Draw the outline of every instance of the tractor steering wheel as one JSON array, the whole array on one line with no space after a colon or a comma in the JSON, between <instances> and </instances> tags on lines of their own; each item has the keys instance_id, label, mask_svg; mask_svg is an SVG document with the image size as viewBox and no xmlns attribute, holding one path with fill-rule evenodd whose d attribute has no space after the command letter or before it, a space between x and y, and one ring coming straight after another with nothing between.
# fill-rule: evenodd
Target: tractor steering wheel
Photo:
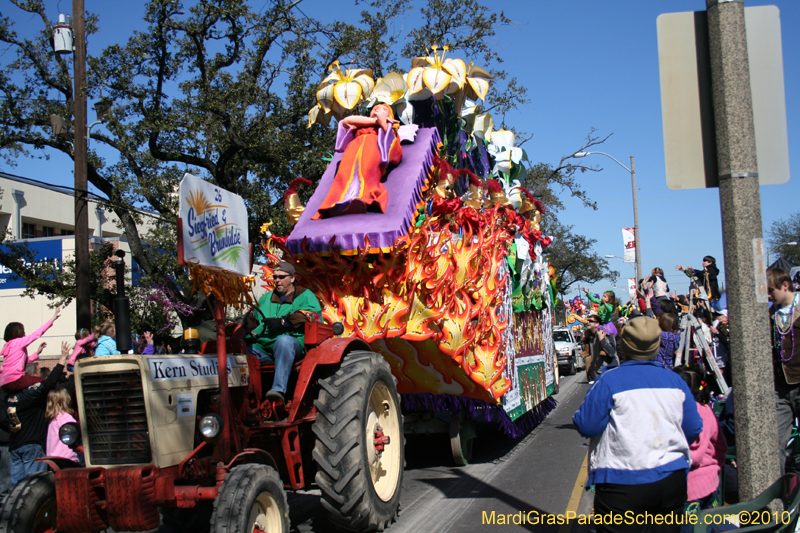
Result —
<instances>
[{"instance_id":1,"label":"tractor steering wheel","mask_svg":"<svg viewBox=\"0 0 800 533\"><path fill-rule=\"evenodd\" d=\"M257 313L260 317L256 317L258 324L253 330L257 329L258 327L263 325L266 320L264 313L256 306L251 309L248 313L248 315ZM250 334L256 337L260 337L264 332L260 334L253 334L251 329ZM245 322L247 316L245 314Z\"/></svg>"}]
</instances>

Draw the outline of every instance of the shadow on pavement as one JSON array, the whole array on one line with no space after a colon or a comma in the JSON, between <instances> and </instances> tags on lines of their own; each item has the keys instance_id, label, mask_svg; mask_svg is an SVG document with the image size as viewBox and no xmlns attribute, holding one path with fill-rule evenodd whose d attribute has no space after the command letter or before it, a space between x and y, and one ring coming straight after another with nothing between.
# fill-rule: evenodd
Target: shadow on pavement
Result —
<instances>
[{"instance_id":1,"label":"shadow on pavement","mask_svg":"<svg viewBox=\"0 0 800 533\"><path fill-rule=\"evenodd\" d=\"M476 509L471 513L467 512L462 515L469 522L469 515L475 515L477 511L481 516L472 522L468 529L487 528L491 529L492 525L506 528L510 525L514 527L536 532L559 531L560 525L524 524L513 524L498 523L498 515L506 516L521 513L527 516L531 513L540 518L549 514L525 501L518 498L494 486L477 479L461 469L453 468L448 471L454 477L431 479L426 479L422 481L439 490L447 499L459 499L464 498L480 500L493 500L505 504L509 509L503 511L499 508L490 510L486 509L486 519L491 520L490 511L495 511L495 524L489 523L483 520L482 510Z\"/></svg>"}]
</instances>

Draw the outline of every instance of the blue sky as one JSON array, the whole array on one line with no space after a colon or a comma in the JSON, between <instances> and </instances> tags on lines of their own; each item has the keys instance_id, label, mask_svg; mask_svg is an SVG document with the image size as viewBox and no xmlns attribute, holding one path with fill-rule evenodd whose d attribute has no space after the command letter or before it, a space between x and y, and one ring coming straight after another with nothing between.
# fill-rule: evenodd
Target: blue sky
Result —
<instances>
[{"instance_id":1,"label":"blue sky","mask_svg":"<svg viewBox=\"0 0 800 533\"><path fill-rule=\"evenodd\" d=\"M667 188L665 175L656 26L656 19L661 13L705 10L705 0L674 0L667 2L628 0L495 0L489 3L494 10L502 11L515 22L511 26L500 29L492 45L505 60L503 67L528 88L531 103L507 119L510 125L535 135L524 146L531 160L557 164L563 156L576 152L592 127L600 137L613 134L604 144L594 149L609 153L629 167L631 153L635 155L643 272L662 266L672 289L686 291L685 276L674 271L675 264L700 266L703 255L713 255L725 272L718 189L674 191ZM597 155L580 161L602 167L602 172L581 174L582 185L599 207L595 212L563 194L566 209L558 214L561 222L573 225L576 231L597 240L595 250L601 255L623 255L621 228L633 226L630 174L606 157ZM781 12L785 84L790 162L796 169L800 162L800 58L789 52L800 50L800 2L796 0L746 0L745 6L777 5ZM90 53L98 53L102 46L125 41L142 17L142 2L85 0L87 9L100 15L100 33L90 41ZM785 184L761 187L762 224L765 231L777 220L799 211L800 185L796 179ZM16 168L0 163L0 171L62 184L72 183L72 161L57 153L49 162L20 160ZM327 1L307 0L301 6L305 13L327 19L354 20L363 7L350 0ZM615 286L625 286L625 277L632 276L632 266L610 258L610 266L622 274ZM50 18L57 19L59 1L45 0ZM414 9L401 24L411 27L419 12ZM60 0L61 12L71 12L70 0ZM608 282L591 287L596 293L613 286ZM4 13L17 17L15 8L8 6Z\"/></svg>"}]
</instances>

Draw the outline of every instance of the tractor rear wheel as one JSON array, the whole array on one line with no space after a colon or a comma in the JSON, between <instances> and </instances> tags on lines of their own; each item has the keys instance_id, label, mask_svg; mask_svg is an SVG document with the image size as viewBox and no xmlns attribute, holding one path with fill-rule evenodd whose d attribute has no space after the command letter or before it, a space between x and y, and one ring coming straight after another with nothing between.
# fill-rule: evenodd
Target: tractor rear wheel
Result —
<instances>
[{"instance_id":1,"label":"tractor rear wheel","mask_svg":"<svg viewBox=\"0 0 800 533\"><path fill-rule=\"evenodd\" d=\"M341 529L362 532L382 530L390 525L397 517L403 476L404 456L403 420L400 410L400 401L389 365L380 354L367 351L356 351L346 355L335 375L320 381L319 395L315 403L318 415L312 427L317 439L313 453L318 468L315 480L322 493L322 503L330 515L331 521Z\"/></svg>"},{"instance_id":2,"label":"tractor rear wheel","mask_svg":"<svg viewBox=\"0 0 800 533\"><path fill-rule=\"evenodd\" d=\"M57 507L53 471L40 471L21 480L11 491L5 499L0 516L0 533L56 533Z\"/></svg>"},{"instance_id":3,"label":"tractor rear wheel","mask_svg":"<svg viewBox=\"0 0 800 533\"><path fill-rule=\"evenodd\" d=\"M226 477L214 503L214 510L211 520L211 532L216 533L289 533L288 506L283 484L276 471L269 466L257 464L245 464L234 467Z\"/></svg>"}]
</instances>

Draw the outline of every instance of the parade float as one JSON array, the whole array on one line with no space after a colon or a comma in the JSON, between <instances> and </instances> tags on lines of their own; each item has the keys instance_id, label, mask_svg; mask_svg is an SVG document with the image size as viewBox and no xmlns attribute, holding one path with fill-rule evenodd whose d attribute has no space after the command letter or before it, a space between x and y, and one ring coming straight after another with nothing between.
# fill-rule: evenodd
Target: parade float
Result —
<instances>
[{"instance_id":1,"label":"parade float","mask_svg":"<svg viewBox=\"0 0 800 533\"><path fill-rule=\"evenodd\" d=\"M211 296L217 340L180 354L125 354L79 360L74 367L79 424L65 424L58 435L62 443L84 452L85 466L61 457L41 458L51 468L26 478L7 496L0 514L0 531L147 531L164 521L177 532L289 532L287 491L317 487L330 524L355 532L383 531L398 518L405 460L403 432L434 430L444 424L457 462L466 463L475 422L492 422L512 437L526 433L553 408L557 369L552 338L553 280L542 250L550 243L538 227L545 207L520 185L525 156L508 130L492 131L491 117L479 113L475 101L485 99L491 76L481 69L433 51L432 56L416 59L406 78L393 73L375 83L368 70L343 70L335 63L317 94L319 104L309 113L310 123L338 119L336 153L305 207L296 192L307 182L295 181L284 196L288 215L295 224L289 236L275 236L264 227L265 279L271 282L273 265L284 259L296 264L297 281L318 295L325 324L313 320L304 324L305 357L295 363L285 402L266 395L276 369L248 352L242 324L226 324L225 308L252 306L247 211L242 198L187 173L180 185L179 261L190 269L194 290Z\"/></svg>"},{"instance_id":2,"label":"parade float","mask_svg":"<svg viewBox=\"0 0 800 533\"><path fill-rule=\"evenodd\" d=\"M344 335L361 338L386 359L398 381L408 431L416 431L413 413L445 413L451 416L450 430L457 462L467 460L471 422L493 422L510 436L522 435L543 419L556 403L549 397L557 390L557 366L552 342L553 278L542 250L551 242L539 229L545 206L520 184L525 175L525 152L515 145L515 133L502 129L494 131L491 115L480 112L480 101L486 98L491 78L487 72L433 47L431 56L413 59L411 71L404 75L393 72L375 81L370 70L344 69L335 61L317 93L318 104L309 112L309 127L328 123L332 117L338 120L335 154L304 207L297 193L311 181L295 179L283 199L293 230L286 236L273 235L265 223L262 245L268 261L262 272L269 286L272 265L283 259L296 263L298 282L318 295L326 322L344 324Z\"/></svg>"},{"instance_id":3,"label":"parade float","mask_svg":"<svg viewBox=\"0 0 800 533\"><path fill-rule=\"evenodd\" d=\"M564 304L567 310L566 324L575 336L579 337L582 329L586 327L588 317L590 313L590 310L582 298L577 296ZM597 305L590 302L590 305L597 307Z\"/></svg>"}]
</instances>

